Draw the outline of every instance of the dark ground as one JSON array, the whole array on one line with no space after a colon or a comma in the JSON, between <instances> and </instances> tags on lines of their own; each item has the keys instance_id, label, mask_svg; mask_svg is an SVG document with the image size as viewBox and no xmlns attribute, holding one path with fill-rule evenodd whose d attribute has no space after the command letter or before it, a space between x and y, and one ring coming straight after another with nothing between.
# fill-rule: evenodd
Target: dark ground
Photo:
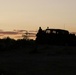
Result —
<instances>
[{"instance_id":1,"label":"dark ground","mask_svg":"<svg viewBox=\"0 0 76 75\"><path fill-rule=\"evenodd\" d=\"M73 51L75 51L76 49L75 47L64 47L52 46L50 47L46 46L46 47L44 46L42 47L37 47L40 48L36 50L40 50L38 52L34 53L30 52L26 52L26 50L22 50L21 52L21 50L15 51L16 50L12 51L8 51L10 52L4 51L6 52L0 52L0 75L76 75L76 56ZM69 53L63 54L61 52L59 53L55 52L57 50L64 50L65 53L65 50L69 51L73 50L72 53L73 54ZM31 48L27 49L30 51ZM55 53L53 53L53 49L54 51Z\"/></svg>"}]
</instances>

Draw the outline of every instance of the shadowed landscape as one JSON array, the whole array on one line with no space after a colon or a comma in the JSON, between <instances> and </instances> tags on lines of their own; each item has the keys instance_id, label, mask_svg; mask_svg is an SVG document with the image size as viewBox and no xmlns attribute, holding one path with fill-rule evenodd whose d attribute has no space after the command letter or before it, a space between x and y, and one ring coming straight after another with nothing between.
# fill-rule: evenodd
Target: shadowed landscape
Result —
<instances>
[{"instance_id":1,"label":"shadowed landscape","mask_svg":"<svg viewBox=\"0 0 76 75\"><path fill-rule=\"evenodd\" d=\"M0 75L76 75L76 0L0 0Z\"/></svg>"},{"instance_id":2,"label":"shadowed landscape","mask_svg":"<svg viewBox=\"0 0 76 75\"><path fill-rule=\"evenodd\" d=\"M52 75L50 74L55 75L75 75L76 73L76 41L75 43L76 39L76 38L75 34L70 34L67 30L55 29L49 29L49 28L45 30L42 30L41 27L40 27L36 35L36 40L26 39L17 39L19 40L12 39L8 37L4 39L0 39L0 75Z\"/></svg>"}]
</instances>

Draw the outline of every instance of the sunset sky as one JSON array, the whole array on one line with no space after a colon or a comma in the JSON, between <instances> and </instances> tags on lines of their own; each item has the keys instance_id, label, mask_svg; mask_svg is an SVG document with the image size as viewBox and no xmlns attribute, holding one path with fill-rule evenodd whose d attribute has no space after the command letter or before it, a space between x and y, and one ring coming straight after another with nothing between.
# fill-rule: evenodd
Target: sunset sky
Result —
<instances>
[{"instance_id":1,"label":"sunset sky","mask_svg":"<svg viewBox=\"0 0 76 75\"><path fill-rule=\"evenodd\" d=\"M44 29L48 28L46 27L54 28L58 28L65 29L63 28L67 29L72 32L76 32L76 0L0 0L0 28L1 30L10 31L15 29L20 30L38 30L39 25L40 26Z\"/></svg>"}]
</instances>

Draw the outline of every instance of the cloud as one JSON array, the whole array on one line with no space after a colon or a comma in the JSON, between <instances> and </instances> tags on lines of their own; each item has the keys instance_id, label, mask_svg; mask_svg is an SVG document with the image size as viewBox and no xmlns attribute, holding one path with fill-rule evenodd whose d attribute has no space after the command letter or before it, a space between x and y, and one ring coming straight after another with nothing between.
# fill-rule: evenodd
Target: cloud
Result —
<instances>
[{"instance_id":1,"label":"cloud","mask_svg":"<svg viewBox=\"0 0 76 75\"><path fill-rule=\"evenodd\" d=\"M29 32L26 30L14 30L15 32L22 33Z\"/></svg>"},{"instance_id":2,"label":"cloud","mask_svg":"<svg viewBox=\"0 0 76 75\"><path fill-rule=\"evenodd\" d=\"M7 31L0 30L0 38L8 37L13 38L21 38L22 34L24 34L24 31L26 30L19 30Z\"/></svg>"},{"instance_id":3,"label":"cloud","mask_svg":"<svg viewBox=\"0 0 76 75\"><path fill-rule=\"evenodd\" d=\"M7 35L14 35L18 34L18 32L8 31L0 31L0 34Z\"/></svg>"},{"instance_id":4,"label":"cloud","mask_svg":"<svg viewBox=\"0 0 76 75\"><path fill-rule=\"evenodd\" d=\"M26 33L27 30L19 30L7 31L0 30L0 34L3 35L1 34L6 35L15 35L19 34Z\"/></svg>"},{"instance_id":5,"label":"cloud","mask_svg":"<svg viewBox=\"0 0 76 75\"><path fill-rule=\"evenodd\" d=\"M34 31L21 30L19 30L7 31L0 30L0 38L4 37L2 38L6 37L15 38L13 39L18 38L23 38L22 35L28 34L28 37L35 37L35 35Z\"/></svg>"},{"instance_id":6,"label":"cloud","mask_svg":"<svg viewBox=\"0 0 76 75\"><path fill-rule=\"evenodd\" d=\"M8 37L15 36L19 35L19 33L14 31L6 31L0 30L0 38Z\"/></svg>"},{"instance_id":7,"label":"cloud","mask_svg":"<svg viewBox=\"0 0 76 75\"><path fill-rule=\"evenodd\" d=\"M37 33L37 31L35 31L32 30L28 32L33 32Z\"/></svg>"},{"instance_id":8,"label":"cloud","mask_svg":"<svg viewBox=\"0 0 76 75\"><path fill-rule=\"evenodd\" d=\"M0 34L0 36L5 36L2 34Z\"/></svg>"}]
</instances>

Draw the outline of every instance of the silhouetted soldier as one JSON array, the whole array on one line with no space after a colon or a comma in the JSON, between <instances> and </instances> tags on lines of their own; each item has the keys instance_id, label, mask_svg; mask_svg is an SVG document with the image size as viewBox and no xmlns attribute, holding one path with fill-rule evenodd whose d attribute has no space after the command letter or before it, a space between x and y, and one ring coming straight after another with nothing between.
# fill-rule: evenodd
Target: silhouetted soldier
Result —
<instances>
[{"instance_id":1,"label":"silhouetted soldier","mask_svg":"<svg viewBox=\"0 0 76 75\"><path fill-rule=\"evenodd\" d=\"M42 37L42 33L43 31L41 27L39 27L39 29L36 35L35 47L35 49L30 53L38 53L37 49L39 42L40 44L40 40Z\"/></svg>"},{"instance_id":2,"label":"silhouetted soldier","mask_svg":"<svg viewBox=\"0 0 76 75\"><path fill-rule=\"evenodd\" d=\"M43 32L41 27L40 26L37 34L36 37L36 44L40 43L41 42L42 34L43 36L42 32Z\"/></svg>"}]
</instances>

